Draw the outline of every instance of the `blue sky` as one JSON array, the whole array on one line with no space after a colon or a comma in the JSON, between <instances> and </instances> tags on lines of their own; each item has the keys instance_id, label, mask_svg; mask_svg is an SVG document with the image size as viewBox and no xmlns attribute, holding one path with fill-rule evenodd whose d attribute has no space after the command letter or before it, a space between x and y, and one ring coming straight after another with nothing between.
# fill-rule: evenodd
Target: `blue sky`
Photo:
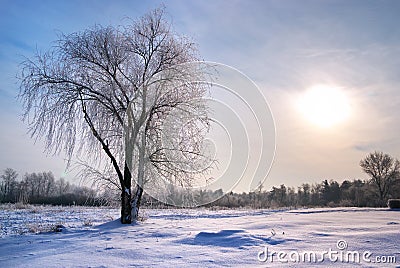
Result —
<instances>
[{"instance_id":1,"label":"blue sky","mask_svg":"<svg viewBox=\"0 0 400 268\"><path fill-rule=\"evenodd\" d=\"M360 159L373 150L380 150L400 158L400 142L398 138L400 127L399 107L400 101L400 19L400 1L185 1L164 1L168 15L177 32L189 36L198 44L201 57L205 60L220 62L237 68L256 83L268 101L275 118L277 145L275 161L265 186L284 184L296 186L304 182L318 182L324 179L346 179L365 178L358 165ZM0 154L0 170L10 166L22 173L35 171L52 170L56 176L62 176L65 165L61 156L46 156L43 152L43 144L39 141L35 144L26 133L28 127L20 119L22 110L15 97L18 92L18 65L25 56L30 57L36 49L43 51L47 50L60 33L76 32L97 24L108 25L122 25L127 17L136 18L149 10L161 6L161 1L0 1L0 140L2 147ZM296 101L309 88L316 84L325 84L340 87L347 95L352 110L348 119L329 129L323 129L309 123L296 109Z\"/></svg>"}]
</instances>

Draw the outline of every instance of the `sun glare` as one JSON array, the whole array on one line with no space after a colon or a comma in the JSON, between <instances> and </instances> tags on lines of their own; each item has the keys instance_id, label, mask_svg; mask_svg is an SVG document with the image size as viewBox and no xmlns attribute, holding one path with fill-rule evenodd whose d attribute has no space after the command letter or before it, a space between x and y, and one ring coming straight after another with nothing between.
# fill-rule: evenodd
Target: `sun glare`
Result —
<instances>
[{"instance_id":1,"label":"sun glare","mask_svg":"<svg viewBox=\"0 0 400 268\"><path fill-rule=\"evenodd\" d=\"M325 85L317 85L308 89L300 99L299 104L299 109L307 120L318 126L326 128L331 127L347 119L350 111L347 97L341 89L336 87Z\"/></svg>"}]
</instances>

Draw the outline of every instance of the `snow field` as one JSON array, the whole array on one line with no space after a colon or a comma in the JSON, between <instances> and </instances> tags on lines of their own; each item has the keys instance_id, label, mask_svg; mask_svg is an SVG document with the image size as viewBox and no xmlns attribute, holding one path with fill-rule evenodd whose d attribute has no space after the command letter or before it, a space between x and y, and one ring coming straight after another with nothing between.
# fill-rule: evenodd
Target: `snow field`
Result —
<instances>
[{"instance_id":1,"label":"snow field","mask_svg":"<svg viewBox=\"0 0 400 268\"><path fill-rule=\"evenodd\" d=\"M34 234L14 235L6 234L0 240L0 267L83 267L305 267L311 265L322 267L400 267L400 211L384 209L348 208L285 210L217 210L197 209L143 210L145 220L132 225L121 225L117 218L119 213L118 209L90 208L66 208L58 209L43 207L35 218L45 222L62 221L65 228L62 232L51 232ZM2 230L4 225L13 226L13 223L3 223L8 220L20 225L24 215L29 217L29 213L16 210L0 210ZM361 258L358 262L343 259L347 252L360 254ZM300 254L314 252L316 257L312 264L308 259L302 260ZM395 263L389 258L384 259L387 263L376 263L376 257L395 257ZM367 258L370 262L363 261L362 256L365 252L371 253ZM338 252L331 260L328 255L329 251ZM93 224L84 224L88 217ZM268 259L264 256L267 249ZM344 245L342 249L337 248Z\"/></svg>"}]
</instances>

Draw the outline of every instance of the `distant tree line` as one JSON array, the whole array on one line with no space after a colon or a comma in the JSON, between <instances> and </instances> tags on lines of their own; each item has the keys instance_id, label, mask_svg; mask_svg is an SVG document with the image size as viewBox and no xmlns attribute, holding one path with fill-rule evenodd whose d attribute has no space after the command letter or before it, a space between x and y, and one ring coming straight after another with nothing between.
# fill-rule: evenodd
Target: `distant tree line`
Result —
<instances>
[{"instance_id":1,"label":"distant tree line","mask_svg":"<svg viewBox=\"0 0 400 268\"><path fill-rule=\"evenodd\" d=\"M168 203L183 206L187 203L191 203L206 204L210 207L214 206L232 208L244 207L259 208L300 207L321 207L328 206L332 207L343 206L368 207L382 207L387 205L388 199L400 199L400 161L390 155L376 151L369 154L360 161L360 167L366 174L370 176L370 180L346 180L340 183L334 180L324 180L320 183L311 184L305 183L296 188L292 187L288 187L283 184L278 187L274 187L269 191L263 191L261 187L255 192L241 194L232 192L225 195L221 190L214 191L172 192L168 193ZM144 196L145 203L149 206L164 206L148 196Z\"/></svg>"},{"instance_id":2,"label":"distant tree line","mask_svg":"<svg viewBox=\"0 0 400 268\"><path fill-rule=\"evenodd\" d=\"M64 205L83 205L94 206L103 205L104 203L95 190L85 186L78 186L70 183L63 178L55 179L54 175L50 172L27 173L20 179L18 179L18 175L16 171L10 168L6 168L2 173L0 177L0 203L17 203L41 204Z\"/></svg>"},{"instance_id":3,"label":"distant tree line","mask_svg":"<svg viewBox=\"0 0 400 268\"><path fill-rule=\"evenodd\" d=\"M257 191L249 193L236 193L232 192L225 194L220 190L213 191L209 190L203 190L191 192L172 192L168 194L169 204L184 206L186 200L191 199L187 202L192 204L194 200L201 204L207 204L206 207L238 208L273 208L288 207L292 208L305 207L379 207L387 205L381 202L379 189L372 181L358 180L346 180L340 183L334 180L324 180L320 183L309 184L305 183L298 187L288 187L283 184L268 191L260 187ZM100 191L84 186L78 186L70 183L63 178L55 179L52 172L27 173L19 181L17 172L7 167L0 177L0 203L17 203L64 205L84 205L89 206L118 205L118 192L109 189ZM162 208L170 206L161 203L145 194L143 200L143 207ZM400 181L398 178L388 191L387 198L400 198Z\"/></svg>"},{"instance_id":4,"label":"distant tree line","mask_svg":"<svg viewBox=\"0 0 400 268\"><path fill-rule=\"evenodd\" d=\"M195 191L190 194L177 192L169 194L170 204L184 204L184 200L190 198L196 200L200 204L208 203L205 207L240 208L252 208L256 209L263 208L276 208L287 207L291 208L306 207L379 207L386 206L386 202L382 203L379 192L376 185L369 181L356 179L358 180L346 180L340 183L334 180L324 180L320 183L309 184L305 183L298 187L288 187L283 184L268 191L264 191L261 187L257 191L249 193L237 193L231 192L225 195L223 195L222 190L212 191ZM387 198L400 198L400 180L393 184L388 193ZM144 206L151 207L168 207L149 196L145 195L144 200ZM222 195L224 196L213 202L213 200Z\"/></svg>"},{"instance_id":5,"label":"distant tree line","mask_svg":"<svg viewBox=\"0 0 400 268\"><path fill-rule=\"evenodd\" d=\"M183 207L187 204L206 204L207 207L245 208L314 207L347 207L351 206L358 207L382 207L386 205L388 199L400 199L400 161L382 152L372 152L359 162L363 171L372 178L368 180L345 180L340 183L334 180L324 180L320 183L309 184L305 183L298 187L288 187L283 184L268 191L263 190L262 185L255 192L247 193L231 193L226 194L220 189L215 191L207 190L198 190L192 191L188 189L183 191L176 191L174 187L165 190L166 198L162 198L171 205L165 205L145 193L143 197L143 206L161 208L173 205ZM62 178L56 180L51 172L27 173L19 181L17 171L7 167L0 176L0 203L17 202L34 204L77 205L97 206L102 205L117 205L120 198L117 190L109 188L97 190L84 186L77 186L66 181Z\"/></svg>"},{"instance_id":6,"label":"distant tree line","mask_svg":"<svg viewBox=\"0 0 400 268\"><path fill-rule=\"evenodd\" d=\"M325 180L320 183L312 184L305 183L296 188L292 187L287 187L283 184L278 187L274 187L269 191L261 191L241 194L231 193L221 199L216 201L211 204L212 206L233 207L271 208L288 207L344 207L375 207L386 206L381 201L375 185L367 181L361 180L354 180L352 181L346 180L340 183L334 180ZM400 198L400 181L398 181L390 191L388 198Z\"/></svg>"}]
</instances>

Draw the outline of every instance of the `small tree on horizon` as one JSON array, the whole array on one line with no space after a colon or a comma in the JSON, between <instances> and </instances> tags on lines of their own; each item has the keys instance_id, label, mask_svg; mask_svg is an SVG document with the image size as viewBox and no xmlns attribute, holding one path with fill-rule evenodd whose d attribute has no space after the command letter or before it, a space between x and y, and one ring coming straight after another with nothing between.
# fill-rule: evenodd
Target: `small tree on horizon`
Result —
<instances>
[{"instance_id":1,"label":"small tree on horizon","mask_svg":"<svg viewBox=\"0 0 400 268\"><path fill-rule=\"evenodd\" d=\"M6 168L3 172L0 178L3 181L0 181L0 202L14 202L16 201L15 192L17 184L17 178L18 176L17 171L11 168Z\"/></svg>"},{"instance_id":2,"label":"small tree on horizon","mask_svg":"<svg viewBox=\"0 0 400 268\"><path fill-rule=\"evenodd\" d=\"M386 199L392 187L399 178L400 176L400 162L396 159L389 155L379 151L375 151L375 152L368 154L365 158L360 161L360 165L364 172L370 176L371 176L371 181L377 188L378 193L381 205L384 206L386 203Z\"/></svg>"}]
</instances>

